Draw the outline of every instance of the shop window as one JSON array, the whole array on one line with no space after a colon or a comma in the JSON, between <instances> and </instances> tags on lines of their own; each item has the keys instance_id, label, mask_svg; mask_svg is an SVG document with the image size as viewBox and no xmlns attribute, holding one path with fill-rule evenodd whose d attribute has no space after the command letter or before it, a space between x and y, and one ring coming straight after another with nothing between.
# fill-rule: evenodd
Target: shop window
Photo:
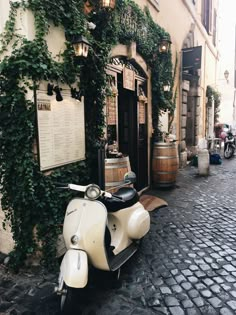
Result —
<instances>
[{"instance_id":1,"label":"shop window","mask_svg":"<svg viewBox=\"0 0 236 315\"><path fill-rule=\"evenodd\" d=\"M215 47L216 45L216 32L217 18L217 14L216 10L214 10L213 25L213 43Z\"/></svg>"}]
</instances>

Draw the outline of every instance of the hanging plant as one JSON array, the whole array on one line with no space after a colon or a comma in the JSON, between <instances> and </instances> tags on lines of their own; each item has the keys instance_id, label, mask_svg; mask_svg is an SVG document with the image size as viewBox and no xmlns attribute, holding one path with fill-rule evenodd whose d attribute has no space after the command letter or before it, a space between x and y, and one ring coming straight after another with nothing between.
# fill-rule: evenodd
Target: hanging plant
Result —
<instances>
[{"instance_id":1,"label":"hanging plant","mask_svg":"<svg viewBox=\"0 0 236 315\"><path fill-rule=\"evenodd\" d=\"M94 4L97 14L85 10L84 0L58 0L56 3L48 0L30 0L26 1L12 2L9 17L1 39L0 72L0 188L2 195L2 207L6 215L6 219L10 221L14 240L16 245L11 255L15 258L10 261L13 267L18 268L28 255L36 251L39 241L43 255L43 261L47 267L53 267L56 262L55 257L56 238L59 232L58 225L62 223L66 204L73 194L56 190L54 182L70 182L86 184L92 181L97 182L97 151L100 146L105 124L103 107L105 103L107 82L106 67L109 62L109 54L112 47L118 43L128 44L134 41L137 43L137 51L145 60L152 71L152 123L156 133L158 129L158 117L160 110L174 108L172 91L173 85L171 54L161 55L158 51L158 40L168 34L154 22L148 10L142 11L134 2L127 0L118 0L114 11L99 10L95 0ZM36 116L36 111L34 102L28 100L27 91L36 89L42 79L50 82L59 81L69 85L75 84L80 76L79 88L84 92L86 127L86 160L52 170L51 174L46 176L39 168L39 163L34 154L33 149L37 135ZM60 56L60 62L55 60L50 53L45 37L50 31L50 24L62 27L65 32L65 50ZM18 35L15 29L16 18L18 9L31 10L35 18L35 38L30 40ZM71 41L76 35L83 35L87 37L92 47L86 60L78 63L75 58ZM171 90L166 98L163 92L162 84L167 81L171 83ZM89 30L87 26L88 21L94 23L97 28ZM125 12L129 12L137 27L125 16ZM35 226L37 226L37 231L35 240ZM8 50L11 45L12 51Z\"/></svg>"}]
</instances>

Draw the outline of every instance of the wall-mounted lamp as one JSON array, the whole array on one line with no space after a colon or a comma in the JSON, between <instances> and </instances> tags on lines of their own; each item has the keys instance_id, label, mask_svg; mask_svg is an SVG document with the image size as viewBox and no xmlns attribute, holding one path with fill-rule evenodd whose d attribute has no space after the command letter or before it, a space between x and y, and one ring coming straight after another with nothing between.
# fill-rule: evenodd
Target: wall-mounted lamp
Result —
<instances>
[{"instance_id":1,"label":"wall-mounted lamp","mask_svg":"<svg viewBox=\"0 0 236 315\"><path fill-rule=\"evenodd\" d=\"M224 75L225 78L228 84L229 81L228 79L229 77L229 71L227 70L225 70Z\"/></svg>"},{"instance_id":2,"label":"wall-mounted lamp","mask_svg":"<svg viewBox=\"0 0 236 315\"><path fill-rule=\"evenodd\" d=\"M162 53L168 53L170 48L171 42L167 37L164 37L160 40L159 45L159 52Z\"/></svg>"},{"instance_id":3,"label":"wall-mounted lamp","mask_svg":"<svg viewBox=\"0 0 236 315\"><path fill-rule=\"evenodd\" d=\"M165 84L164 83L163 88L164 92L169 92L171 87L170 83L169 82Z\"/></svg>"},{"instance_id":4,"label":"wall-mounted lamp","mask_svg":"<svg viewBox=\"0 0 236 315\"><path fill-rule=\"evenodd\" d=\"M55 86L53 90L56 94L56 99L58 102L63 100L63 98L61 94L61 88L58 87L60 86Z\"/></svg>"},{"instance_id":5,"label":"wall-mounted lamp","mask_svg":"<svg viewBox=\"0 0 236 315\"><path fill-rule=\"evenodd\" d=\"M53 91L54 85L49 83L48 82L47 89L47 95L52 96L53 95Z\"/></svg>"},{"instance_id":6,"label":"wall-mounted lamp","mask_svg":"<svg viewBox=\"0 0 236 315\"><path fill-rule=\"evenodd\" d=\"M83 95L82 91L81 90L77 91L76 88L71 88L71 97L76 99L77 100L81 101L81 99Z\"/></svg>"},{"instance_id":7,"label":"wall-mounted lamp","mask_svg":"<svg viewBox=\"0 0 236 315\"><path fill-rule=\"evenodd\" d=\"M106 9L114 9L116 2L116 0L100 0L100 7Z\"/></svg>"},{"instance_id":8,"label":"wall-mounted lamp","mask_svg":"<svg viewBox=\"0 0 236 315\"><path fill-rule=\"evenodd\" d=\"M71 40L75 53L75 55L78 57L84 57L86 58L88 54L90 44L86 37L82 36L76 36Z\"/></svg>"},{"instance_id":9,"label":"wall-mounted lamp","mask_svg":"<svg viewBox=\"0 0 236 315\"><path fill-rule=\"evenodd\" d=\"M52 96L54 91L56 94L56 99L58 102L63 100L63 98L61 94L61 90L62 90L59 86L55 86L55 88L53 84L48 83L47 88L47 95Z\"/></svg>"}]
</instances>

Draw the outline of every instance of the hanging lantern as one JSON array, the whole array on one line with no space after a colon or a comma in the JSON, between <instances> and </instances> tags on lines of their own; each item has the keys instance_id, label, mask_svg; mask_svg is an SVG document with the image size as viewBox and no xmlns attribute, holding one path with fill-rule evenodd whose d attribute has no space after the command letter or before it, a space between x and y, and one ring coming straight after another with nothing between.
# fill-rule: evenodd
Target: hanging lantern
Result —
<instances>
[{"instance_id":1,"label":"hanging lantern","mask_svg":"<svg viewBox=\"0 0 236 315\"><path fill-rule=\"evenodd\" d=\"M229 73L229 72L230 71L226 70L225 69L224 76L228 84Z\"/></svg>"},{"instance_id":2,"label":"hanging lantern","mask_svg":"<svg viewBox=\"0 0 236 315\"><path fill-rule=\"evenodd\" d=\"M114 9L116 1L117 0L100 0L100 7L106 9Z\"/></svg>"},{"instance_id":3,"label":"hanging lantern","mask_svg":"<svg viewBox=\"0 0 236 315\"><path fill-rule=\"evenodd\" d=\"M171 42L169 39L165 37L166 38L162 38L159 43L159 52L162 53L168 53L170 48Z\"/></svg>"},{"instance_id":4,"label":"hanging lantern","mask_svg":"<svg viewBox=\"0 0 236 315\"><path fill-rule=\"evenodd\" d=\"M90 44L86 38L87 37L81 36L77 36L72 40L73 48L74 46L75 55L78 57L87 57Z\"/></svg>"},{"instance_id":5,"label":"hanging lantern","mask_svg":"<svg viewBox=\"0 0 236 315\"><path fill-rule=\"evenodd\" d=\"M171 87L169 82L167 82L167 83L163 85L163 88L164 92L169 92Z\"/></svg>"}]
</instances>

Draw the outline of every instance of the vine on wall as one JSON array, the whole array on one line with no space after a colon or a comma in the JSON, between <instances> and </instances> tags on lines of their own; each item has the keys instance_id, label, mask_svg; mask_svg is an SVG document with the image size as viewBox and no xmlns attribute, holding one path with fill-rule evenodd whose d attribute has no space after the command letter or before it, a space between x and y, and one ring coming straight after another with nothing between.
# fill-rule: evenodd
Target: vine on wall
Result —
<instances>
[{"instance_id":1,"label":"vine on wall","mask_svg":"<svg viewBox=\"0 0 236 315\"><path fill-rule=\"evenodd\" d=\"M0 89L0 184L2 196L2 206L7 218L11 223L15 247L11 255L11 263L16 269L22 264L26 257L37 249L34 232L37 225L37 238L42 246L43 256L43 262L49 267L55 263L55 245L59 230L58 225L62 222L66 204L73 193L58 191L55 186L55 182L71 182L85 184L97 180L97 150L100 145L100 140L103 135L104 119L103 109L105 100L106 76L105 69L109 61L109 53L112 47L119 42L125 44L136 41L138 51L143 57L152 71L152 93L153 127L156 133L158 129L158 114L160 110L173 108L172 96L172 90L165 96L163 90L163 85L168 81L173 85L171 54L160 55L158 51L158 41L168 34L153 21L148 10L142 11L134 2L127 0L118 0L116 9L112 12L97 9L95 14L91 13L86 16L83 10L84 0L58 0L56 4L49 0L30 0L26 1L11 2L10 14L4 31L1 37ZM37 137L35 104L27 98L27 90L36 90L41 80L51 81L55 80L69 85L76 83L80 76L79 88L84 91L85 103L86 133L86 160L53 170L51 174L47 176L40 171L39 164L33 153L34 142ZM88 38L92 46L87 59L78 63L75 59L71 43L65 42L65 51L61 54L59 62L52 58L45 37L50 30L50 24L63 27L65 31L65 38L69 39L78 34L83 34ZM35 19L35 38L31 40L17 34L15 26L18 9L33 11ZM131 10L135 21L146 33L145 38L141 33L122 23L121 16L127 10ZM97 27L93 30L87 29L87 21L95 23Z\"/></svg>"}]
</instances>

